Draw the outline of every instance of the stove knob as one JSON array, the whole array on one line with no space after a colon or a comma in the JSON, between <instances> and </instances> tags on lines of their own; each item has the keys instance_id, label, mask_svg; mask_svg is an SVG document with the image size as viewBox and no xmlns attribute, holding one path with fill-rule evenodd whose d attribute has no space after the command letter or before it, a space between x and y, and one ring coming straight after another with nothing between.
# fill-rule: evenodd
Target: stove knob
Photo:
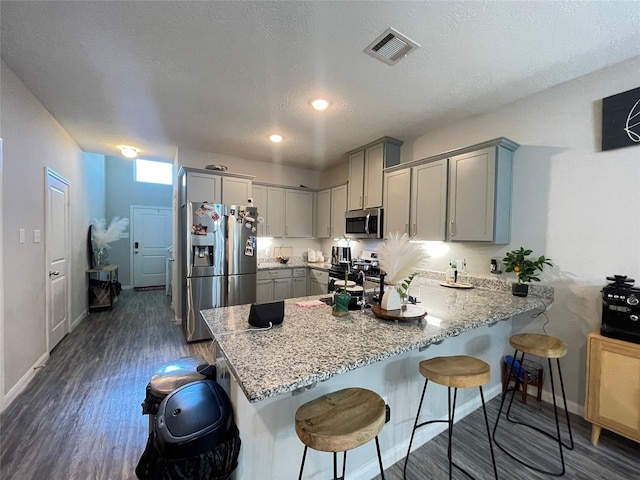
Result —
<instances>
[{"instance_id":1,"label":"stove knob","mask_svg":"<svg viewBox=\"0 0 640 480\"><path fill-rule=\"evenodd\" d=\"M627 303L632 306L637 306L640 302L640 300L634 295L630 295L627 299Z\"/></svg>"},{"instance_id":2,"label":"stove knob","mask_svg":"<svg viewBox=\"0 0 640 480\"><path fill-rule=\"evenodd\" d=\"M639 318L638 315L630 315L630 320L635 322L638 321Z\"/></svg>"}]
</instances>

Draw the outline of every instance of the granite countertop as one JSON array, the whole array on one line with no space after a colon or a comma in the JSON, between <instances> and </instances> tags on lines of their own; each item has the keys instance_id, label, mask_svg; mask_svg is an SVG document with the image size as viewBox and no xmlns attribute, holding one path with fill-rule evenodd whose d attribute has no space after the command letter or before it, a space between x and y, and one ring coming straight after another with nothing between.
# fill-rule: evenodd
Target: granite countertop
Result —
<instances>
[{"instance_id":1,"label":"granite countertop","mask_svg":"<svg viewBox=\"0 0 640 480\"><path fill-rule=\"evenodd\" d=\"M429 312L421 322L396 322L378 319L367 309L365 315L354 311L345 317L336 317L331 314L331 307L324 305L307 308L296 306L296 302L318 299L328 295L314 296L285 300L285 321L279 326L263 331L247 331L250 305L244 305L204 310L201 313L219 345L236 380L250 402L256 402L302 388L354 369L456 336L466 331L508 319L517 314L541 308L552 303L552 289L546 290L547 297L530 294L527 298L516 297L504 289L492 288L454 289L440 286L438 280L419 278L412 287L418 289L421 302L417 304Z\"/></svg>"},{"instance_id":2,"label":"granite countertop","mask_svg":"<svg viewBox=\"0 0 640 480\"><path fill-rule=\"evenodd\" d=\"M321 270L329 270L331 266L331 263L323 262L314 263L301 260L292 259L285 264L275 261L271 261L259 262L257 266L257 271L272 269L280 269L307 268L305 267Z\"/></svg>"}]
</instances>

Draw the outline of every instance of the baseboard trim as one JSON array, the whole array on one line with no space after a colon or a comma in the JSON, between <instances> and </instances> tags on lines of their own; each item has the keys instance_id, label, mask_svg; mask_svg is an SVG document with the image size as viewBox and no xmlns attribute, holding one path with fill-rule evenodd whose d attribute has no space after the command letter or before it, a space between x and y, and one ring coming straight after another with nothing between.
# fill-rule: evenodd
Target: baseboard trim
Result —
<instances>
[{"instance_id":1,"label":"baseboard trim","mask_svg":"<svg viewBox=\"0 0 640 480\"><path fill-rule=\"evenodd\" d=\"M38 369L46 364L49 358L49 353L47 352L41 356L38 360L29 370L3 398L3 402L2 411L8 407L15 399L28 385L35 375Z\"/></svg>"},{"instance_id":2,"label":"baseboard trim","mask_svg":"<svg viewBox=\"0 0 640 480\"><path fill-rule=\"evenodd\" d=\"M73 331L87 316L87 309L85 309L77 316L75 320L73 320L70 327L70 331Z\"/></svg>"}]
</instances>

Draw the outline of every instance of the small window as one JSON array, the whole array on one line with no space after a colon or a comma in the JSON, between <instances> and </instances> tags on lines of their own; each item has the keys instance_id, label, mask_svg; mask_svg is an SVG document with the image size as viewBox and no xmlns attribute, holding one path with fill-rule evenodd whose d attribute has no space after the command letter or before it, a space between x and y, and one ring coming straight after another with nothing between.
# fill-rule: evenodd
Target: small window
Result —
<instances>
[{"instance_id":1,"label":"small window","mask_svg":"<svg viewBox=\"0 0 640 480\"><path fill-rule=\"evenodd\" d=\"M135 180L139 182L153 183L157 184L172 185L173 181L173 164L140 159L135 159Z\"/></svg>"}]
</instances>

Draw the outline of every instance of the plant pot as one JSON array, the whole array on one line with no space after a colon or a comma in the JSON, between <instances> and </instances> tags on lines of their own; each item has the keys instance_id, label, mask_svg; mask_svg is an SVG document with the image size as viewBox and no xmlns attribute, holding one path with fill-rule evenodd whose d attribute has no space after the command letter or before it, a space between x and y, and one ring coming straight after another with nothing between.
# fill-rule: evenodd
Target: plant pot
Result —
<instances>
[{"instance_id":1,"label":"plant pot","mask_svg":"<svg viewBox=\"0 0 640 480\"><path fill-rule=\"evenodd\" d=\"M524 283L513 283L512 286L512 294L515 296L523 297L527 297L528 295L529 285Z\"/></svg>"},{"instance_id":2,"label":"plant pot","mask_svg":"<svg viewBox=\"0 0 640 480\"><path fill-rule=\"evenodd\" d=\"M349 309L348 309L351 298L351 295L347 291L344 290L334 293L334 303L332 309L332 314L335 316L344 316L349 315Z\"/></svg>"},{"instance_id":3,"label":"plant pot","mask_svg":"<svg viewBox=\"0 0 640 480\"><path fill-rule=\"evenodd\" d=\"M393 310L400 309L402 305L402 299L395 285L390 285L385 291L381 300L381 308L385 310Z\"/></svg>"}]
</instances>

